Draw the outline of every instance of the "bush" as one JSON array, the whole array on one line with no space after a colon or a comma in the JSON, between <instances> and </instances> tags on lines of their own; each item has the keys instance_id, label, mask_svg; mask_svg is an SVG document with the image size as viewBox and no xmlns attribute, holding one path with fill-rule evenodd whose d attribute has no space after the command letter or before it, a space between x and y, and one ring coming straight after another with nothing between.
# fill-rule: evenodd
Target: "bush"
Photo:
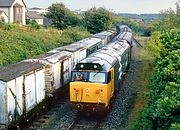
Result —
<instances>
[{"instance_id":1,"label":"bush","mask_svg":"<svg viewBox=\"0 0 180 130\"><path fill-rule=\"evenodd\" d=\"M178 62L180 58L180 49L178 44L179 40L179 30L173 30L169 31L159 33L156 33L159 35L154 35L149 44L152 44L152 41L155 41L154 47L158 48L158 51L159 55L155 65L154 74L151 80L151 84L149 85L151 90L149 94L149 97L148 102L146 106L142 112L140 117L136 124L135 129L171 129L178 128L180 124L179 125L180 119L180 98L179 94L180 90L180 72L179 74L180 67L180 63ZM161 48L165 48L163 50L159 49Z\"/></svg>"}]
</instances>

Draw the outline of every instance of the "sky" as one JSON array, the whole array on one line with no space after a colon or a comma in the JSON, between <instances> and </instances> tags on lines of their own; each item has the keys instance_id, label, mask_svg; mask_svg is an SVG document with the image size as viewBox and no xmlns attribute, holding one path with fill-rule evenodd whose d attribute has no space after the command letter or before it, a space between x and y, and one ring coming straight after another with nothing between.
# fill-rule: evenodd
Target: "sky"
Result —
<instances>
[{"instance_id":1,"label":"sky","mask_svg":"<svg viewBox=\"0 0 180 130\"><path fill-rule=\"evenodd\" d=\"M135 13L139 14L146 13L159 13L161 9L162 10L168 9L170 8L175 9L175 3L179 1L177 0L25 0L26 3L28 8L36 7L45 8L49 7L53 3L60 2L64 3L66 7L73 11L73 10L77 10L82 9L80 10L85 11L91 8L92 7L103 7L113 12L118 13Z\"/></svg>"}]
</instances>

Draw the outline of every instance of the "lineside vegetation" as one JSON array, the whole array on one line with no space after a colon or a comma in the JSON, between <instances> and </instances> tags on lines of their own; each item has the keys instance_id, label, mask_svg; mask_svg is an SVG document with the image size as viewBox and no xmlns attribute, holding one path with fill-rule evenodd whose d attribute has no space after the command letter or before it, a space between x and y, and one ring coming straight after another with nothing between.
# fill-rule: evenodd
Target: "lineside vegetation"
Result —
<instances>
[{"instance_id":1,"label":"lineside vegetation","mask_svg":"<svg viewBox=\"0 0 180 130\"><path fill-rule=\"evenodd\" d=\"M159 24L155 24L160 26L156 27L158 31L155 31L152 36L147 45L148 52L154 59L154 73L151 79L149 86L150 91L148 95L146 107L142 111L137 122L134 127L134 129L171 129L173 130L180 129L180 95L179 97L180 91L180 61L179 63L180 57L180 28L178 23L177 25L177 19L179 19L180 11L179 1L176 5L177 5L176 12L172 12L172 10L167 11L162 14L165 16Z\"/></svg>"},{"instance_id":2,"label":"lineside vegetation","mask_svg":"<svg viewBox=\"0 0 180 130\"><path fill-rule=\"evenodd\" d=\"M2 22L0 22L0 66L9 64L21 61L22 60L29 58L33 56L42 54L54 48L69 44L89 36L89 32L87 32L84 28L80 27L69 28L64 30L59 30L51 28L45 29L36 29L29 26L23 27L19 27L18 25L14 24L6 24Z\"/></svg>"}]
</instances>

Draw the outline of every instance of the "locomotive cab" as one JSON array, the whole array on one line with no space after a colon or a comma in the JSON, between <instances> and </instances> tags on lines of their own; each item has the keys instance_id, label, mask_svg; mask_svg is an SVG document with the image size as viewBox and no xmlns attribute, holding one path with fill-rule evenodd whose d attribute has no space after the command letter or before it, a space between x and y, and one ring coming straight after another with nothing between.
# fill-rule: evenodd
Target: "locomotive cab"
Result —
<instances>
[{"instance_id":1,"label":"locomotive cab","mask_svg":"<svg viewBox=\"0 0 180 130\"><path fill-rule=\"evenodd\" d=\"M113 69L112 68L109 72L102 70L101 66L97 64L90 64L86 63L88 64L77 64L76 68L80 67L79 68L83 67L85 69L80 70L76 70L72 71L71 77L70 88L70 104L72 109L76 109L80 111L103 111L107 109L109 104L109 101L113 95L114 91L114 88L112 88L114 82L113 80L112 73Z\"/></svg>"}]
</instances>

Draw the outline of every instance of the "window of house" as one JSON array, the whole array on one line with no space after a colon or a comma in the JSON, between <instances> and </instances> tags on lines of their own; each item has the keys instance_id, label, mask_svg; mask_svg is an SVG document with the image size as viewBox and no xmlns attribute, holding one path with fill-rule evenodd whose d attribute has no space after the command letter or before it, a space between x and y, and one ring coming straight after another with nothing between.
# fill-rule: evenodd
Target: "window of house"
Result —
<instances>
[{"instance_id":1,"label":"window of house","mask_svg":"<svg viewBox=\"0 0 180 130\"><path fill-rule=\"evenodd\" d=\"M16 7L16 13L22 13L22 8L20 7Z\"/></svg>"}]
</instances>

